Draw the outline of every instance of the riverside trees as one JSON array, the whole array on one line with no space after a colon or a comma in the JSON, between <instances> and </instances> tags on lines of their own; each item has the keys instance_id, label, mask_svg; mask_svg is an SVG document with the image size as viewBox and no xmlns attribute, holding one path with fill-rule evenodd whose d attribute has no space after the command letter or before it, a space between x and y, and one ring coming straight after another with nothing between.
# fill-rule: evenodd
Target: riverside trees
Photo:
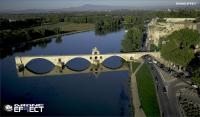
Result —
<instances>
[{"instance_id":1,"label":"riverside trees","mask_svg":"<svg viewBox=\"0 0 200 117\"><path fill-rule=\"evenodd\" d=\"M96 34L105 34L110 32L119 30L122 26L122 20L124 20L120 17L102 17L101 19L97 20L97 22L95 24L95 30Z\"/></svg>"},{"instance_id":2,"label":"riverside trees","mask_svg":"<svg viewBox=\"0 0 200 117\"><path fill-rule=\"evenodd\" d=\"M141 46L142 32L139 27L138 29L137 27L138 26L134 27L130 29L129 30L125 36L125 37L122 41L122 51L124 52L128 52L135 51L139 49L140 49Z\"/></svg>"},{"instance_id":3,"label":"riverside trees","mask_svg":"<svg viewBox=\"0 0 200 117\"><path fill-rule=\"evenodd\" d=\"M200 42L200 33L199 35L198 31L189 29L181 29L183 30L173 32L173 33L165 38L164 41L168 42L167 43L162 45L161 50L161 56L165 59L171 62L181 66L186 67L189 63L194 57L194 53L193 49L195 48L196 44Z\"/></svg>"}]
</instances>

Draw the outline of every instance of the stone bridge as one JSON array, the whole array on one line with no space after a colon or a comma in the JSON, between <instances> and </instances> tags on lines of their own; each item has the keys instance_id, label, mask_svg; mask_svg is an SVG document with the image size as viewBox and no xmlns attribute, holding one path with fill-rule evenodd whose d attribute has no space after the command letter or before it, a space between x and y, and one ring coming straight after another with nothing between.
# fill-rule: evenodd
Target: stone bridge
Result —
<instances>
[{"instance_id":1,"label":"stone bridge","mask_svg":"<svg viewBox=\"0 0 200 117\"><path fill-rule=\"evenodd\" d=\"M31 61L35 59L44 59L49 61L55 65L61 67L71 60L77 58L81 58L85 59L91 63L91 64L95 64L102 63L107 59L111 57L116 56L121 58L125 60L126 61L132 61L137 60L143 56L145 55L149 55L154 57L156 58L160 58L160 52L140 52L124 53L120 53L104 54L100 54L100 53L97 48L94 48L92 52L92 54L76 55L58 55L34 56L33 56L15 57L15 60L17 69L19 69L20 66L24 66L24 67Z\"/></svg>"}]
</instances>

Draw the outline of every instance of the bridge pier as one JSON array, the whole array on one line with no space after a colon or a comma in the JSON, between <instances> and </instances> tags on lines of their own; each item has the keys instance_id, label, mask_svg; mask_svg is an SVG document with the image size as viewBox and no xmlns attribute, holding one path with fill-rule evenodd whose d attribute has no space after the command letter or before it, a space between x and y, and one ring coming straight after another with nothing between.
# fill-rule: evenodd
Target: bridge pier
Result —
<instances>
[{"instance_id":1,"label":"bridge pier","mask_svg":"<svg viewBox=\"0 0 200 117\"><path fill-rule=\"evenodd\" d=\"M18 64L17 67L17 69L19 72L24 71L25 67L24 64Z\"/></svg>"},{"instance_id":2,"label":"bridge pier","mask_svg":"<svg viewBox=\"0 0 200 117\"><path fill-rule=\"evenodd\" d=\"M59 62L56 64L54 65L62 68L66 65L65 64L64 62Z\"/></svg>"},{"instance_id":3,"label":"bridge pier","mask_svg":"<svg viewBox=\"0 0 200 117\"><path fill-rule=\"evenodd\" d=\"M62 68L65 66L65 62L63 62L61 58L58 58L58 60L57 64L54 65Z\"/></svg>"}]
</instances>

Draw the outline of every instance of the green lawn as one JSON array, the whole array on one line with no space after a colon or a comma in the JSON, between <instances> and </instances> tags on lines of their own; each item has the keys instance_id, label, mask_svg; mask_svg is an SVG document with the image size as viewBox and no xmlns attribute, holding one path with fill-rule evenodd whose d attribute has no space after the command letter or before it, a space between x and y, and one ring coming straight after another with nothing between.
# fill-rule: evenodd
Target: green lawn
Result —
<instances>
[{"instance_id":1,"label":"green lawn","mask_svg":"<svg viewBox=\"0 0 200 117\"><path fill-rule=\"evenodd\" d=\"M59 22L61 23L52 24L44 25L40 26L32 27L32 29L37 29L44 28L49 29L60 28L61 30L62 31L67 32L76 31L80 31L85 30L92 29L94 28L94 24L84 23L75 23L63 22ZM29 29L31 28L26 28Z\"/></svg>"},{"instance_id":2,"label":"green lawn","mask_svg":"<svg viewBox=\"0 0 200 117\"><path fill-rule=\"evenodd\" d=\"M133 62L131 63L132 67L132 72L134 73L137 68L140 64L139 62Z\"/></svg>"},{"instance_id":3,"label":"green lawn","mask_svg":"<svg viewBox=\"0 0 200 117\"><path fill-rule=\"evenodd\" d=\"M156 92L155 89L152 75L147 64L144 64L137 73L136 76L137 83L138 87L138 91L141 102L142 107L147 117L159 117L160 115L159 106L157 100Z\"/></svg>"}]
</instances>

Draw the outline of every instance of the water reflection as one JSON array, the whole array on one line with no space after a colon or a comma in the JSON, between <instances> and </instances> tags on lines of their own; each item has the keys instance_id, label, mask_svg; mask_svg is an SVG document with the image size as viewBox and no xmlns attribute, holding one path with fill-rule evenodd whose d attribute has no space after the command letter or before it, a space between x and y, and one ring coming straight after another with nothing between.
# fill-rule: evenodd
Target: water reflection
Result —
<instances>
[{"instance_id":1,"label":"water reflection","mask_svg":"<svg viewBox=\"0 0 200 117\"><path fill-rule=\"evenodd\" d=\"M126 87L123 85L121 87L120 97L119 101L120 107L120 116L126 116L124 115L129 112L124 112L130 109L127 109L127 105L129 105L129 100L130 102L128 94L126 91L128 90L124 88Z\"/></svg>"},{"instance_id":2,"label":"water reflection","mask_svg":"<svg viewBox=\"0 0 200 117\"><path fill-rule=\"evenodd\" d=\"M106 72L121 71L125 71L129 70L127 63L122 64L119 68L116 69L115 67L114 69L105 67L103 64L95 65L91 64L88 68L81 71L73 70L67 67L63 67L63 68L56 66L50 71L49 72L45 72L41 73L42 72L36 72L33 70L29 69L26 67L22 70L17 71L18 76L21 77L28 77L45 76L51 76L60 75L77 74L88 73L92 73L97 77L101 74L99 73Z\"/></svg>"},{"instance_id":3,"label":"water reflection","mask_svg":"<svg viewBox=\"0 0 200 117\"><path fill-rule=\"evenodd\" d=\"M48 43L52 42L52 39L48 38L50 39L38 40L34 41L25 43L23 43L11 46L3 47L4 48L0 47L0 54L1 52L0 57L1 59L6 57L9 56L10 56L18 52L24 52L32 50L33 47L46 48Z\"/></svg>"}]
</instances>

